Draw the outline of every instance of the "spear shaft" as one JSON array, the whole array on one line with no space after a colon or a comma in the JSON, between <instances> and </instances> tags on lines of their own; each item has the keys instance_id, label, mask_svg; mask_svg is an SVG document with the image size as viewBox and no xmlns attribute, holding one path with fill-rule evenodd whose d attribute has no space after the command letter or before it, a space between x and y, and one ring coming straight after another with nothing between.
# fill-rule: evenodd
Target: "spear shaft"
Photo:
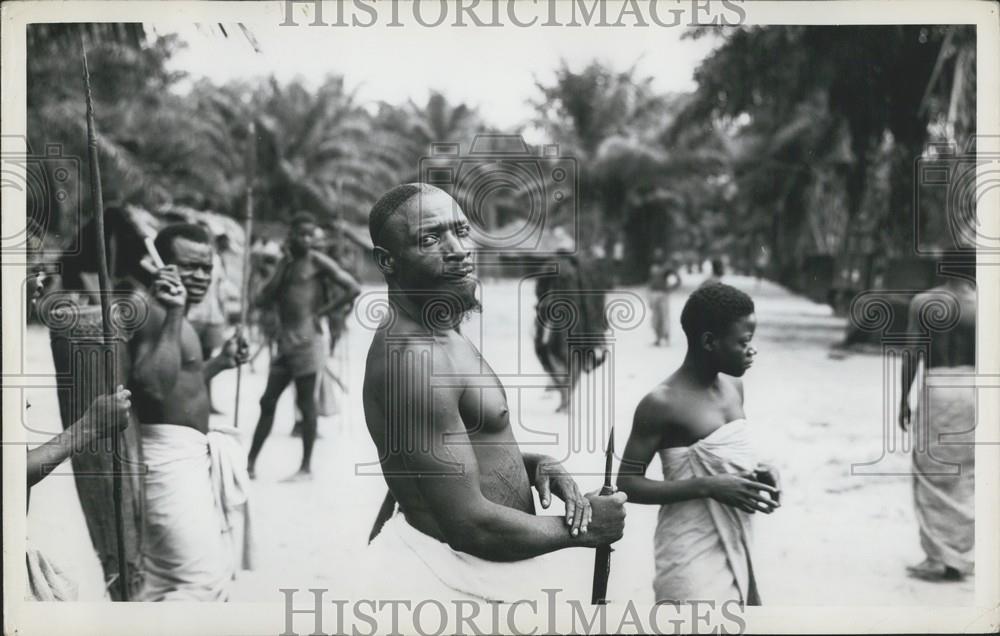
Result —
<instances>
[{"instance_id":1,"label":"spear shaft","mask_svg":"<svg viewBox=\"0 0 1000 636\"><path fill-rule=\"evenodd\" d=\"M605 605L610 571L610 555L613 550L609 544L596 548L592 592L592 605ZM612 485L612 465L614 450L614 428L612 425L605 456L605 480L599 495L604 496L614 494L614 489Z\"/></svg>"},{"instance_id":2,"label":"spear shaft","mask_svg":"<svg viewBox=\"0 0 1000 636\"><path fill-rule=\"evenodd\" d=\"M85 92L89 169L94 221L96 233L96 250L101 311L103 355L106 373L100 393L109 393L114 390L114 376L116 369L112 324L110 319L111 287L106 254L104 220L104 207L99 165L97 136L85 39L81 32L81 49L83 61L83 77ZM112 495L115 520L119 591L121 600L129 601L129 584L122 497L121 432L117 431L111 436L112 472Z\"/></svg>"},{"instance_id":3,"label":"spear shaft","mask_svg":"<svg viewBox=\"0 0 1000 636\"><path fill-rule=\"evenodd\" d=\"M246 201L244 225L244 247L242 277L240 295L240 320L236 333L238 341L243 337L248 319L248 311L251 259L251 253L253 210L253 187L255 176L256 144L256 131L254 121L248 125L248 147L246 151ZM239 416L242 370L243 365L238 365L237 370L234 415L234 427L238 427Z\"/></svg>"}]
</instances>

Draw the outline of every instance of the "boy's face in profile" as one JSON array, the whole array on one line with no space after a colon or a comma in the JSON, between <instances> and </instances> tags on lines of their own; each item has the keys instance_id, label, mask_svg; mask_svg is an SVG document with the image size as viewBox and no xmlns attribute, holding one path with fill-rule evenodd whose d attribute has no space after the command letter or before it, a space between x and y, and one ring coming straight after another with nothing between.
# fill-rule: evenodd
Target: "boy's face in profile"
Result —
<instances>
[{"instance_id":1,"label":"boy's face in profile","mask_svg":"<svg viewBox=\"0 0 1000 636\"><path fill-rule=\"evenodd\" d=\"M730 324L727 330L719 337L715 338L715 347L713 352L719 371L728 375L740 377L751 367L757 350L751 345L756 326L756 319L754 313L741 318Z\"/></svg>"}]
</instances>

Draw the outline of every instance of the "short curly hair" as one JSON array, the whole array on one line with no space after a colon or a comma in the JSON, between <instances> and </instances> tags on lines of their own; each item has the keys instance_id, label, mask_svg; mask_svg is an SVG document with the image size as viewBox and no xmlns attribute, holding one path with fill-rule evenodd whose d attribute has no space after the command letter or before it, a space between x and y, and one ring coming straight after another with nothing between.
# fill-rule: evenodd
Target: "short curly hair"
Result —
<instances>
[{"instance_id":1,"label":"short curly hair","mask_svg":"<svg viewBox=\"0 0 1000 636\"><path fill-rule=\"evenodd\" d=\"M681 325L689 341L694 341L706 332L721 334L732 324L738 320L755 312L754 302L749 295L729 285L722 283L712 283L696 290L688 297L681 314Z\"/></svg>"},{"instance_id":2,"label":"short curly hair","mask_svg":"<svg viewBox=\"0 0 1000 636\"><path fill-rule=\"evenodd\" d=\"M411 199L418 194L436 191L438 189L430 185L419 182L398 185L382 195L374 205L369 215L369 230L373 245L386 247L386 241L382 231L391 217Z\"/></svg>"},{"instance_id":3,"label":"short curly hair","mask_svg":"<svg viewBox=\"0 0 1000 636\"><path fill-rule=\"evenodd\" d=\"M292 216L290 225L294 228L295 227L304 224L309 224L316 225L317 221L316 216L311 212L307 210L300 210Z\"/></svg>"},{"instance_id":4,"label":"short curly hair","mask_svg":"<svg viewBox=\"0 0 1000 636\"><path fill-rule=\"evenodd\" d=\"M172 223L160 230L154 240L154 245L161 258L168 264L172 263L175 254L174 249L175 239L182 238L195 243L213 245L213 240L208 230L202 225L190 223Z\"/></svg>"}]
</instances>

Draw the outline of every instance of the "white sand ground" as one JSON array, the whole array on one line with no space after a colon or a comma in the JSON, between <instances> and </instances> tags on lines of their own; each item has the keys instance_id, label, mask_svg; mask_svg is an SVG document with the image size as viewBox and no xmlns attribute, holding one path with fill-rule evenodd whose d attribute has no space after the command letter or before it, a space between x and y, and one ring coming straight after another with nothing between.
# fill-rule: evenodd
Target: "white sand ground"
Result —
<instances>
[{"instance_id":1,"label":"white sand ground","mask_svg":"<svg viewBox=\"0 0 1000 636\"><path fill-rule=\"evenodd\" d=\"M756 296L758 311L758 361L746 377L746 411L759 441L784 475L783 507L772 516L758 516L756 569L767 605L972 605L974 583L930 584L905 577L903 566L921 560L906 456L898 452L879 461L869 472L898 473L895 477L852 474L852 464L879 460L884 432L882 359L876 355L851 355L839 361L827 357L829 345L842 335L843 322L826 308L790 294L773 284L734 277L731 281ZM296 469L302 443L289 436L293 414L291 390L282 397L274 431L260 458L254 492L259 556L257 570L240 575L234 600L280 601L279 587L350 589L360 570L369 529L385 489L363 421L360 393L370 331L354 317L339 356L349 390L340 415L322 419L314 461L315 481L285 485L278 481ZM563 457L587 490L600 486L602 435L570 435L567 416L554 414L556 395L542 391L541 370L531 347L534 296L532 286L506 281L484 284L484 311L464 328L506 383L516 435L524 448ZM98 562L93 555L68 464L33 490L27 531L34 543L78 580L82 600L100 599L103 593ZM698 280L691 275L673 298L673 341L669 347L653 348L648 318L616 334L614 363L592 378L594 385L613 380L613 412L619 451L625 444L634 407L643 394L675 368L685 353L678 315L684 298ZM651 603L651 541L657 512L653 507L630 505L626 533L613 555L609 598ZM26 417L37 441L60 429L54 391L30 388L24 395L31 404ZM266 377L266 360L261 357L255 372L244 372L240 427L250 439ZM46 331L32 327L27 334L26 369L34 373L53 373ZM214 382L217 403L231 413L236 373L227 371ZM379 290L373 287L362 300L376 299Z\"/></svg>"}]
</instances>

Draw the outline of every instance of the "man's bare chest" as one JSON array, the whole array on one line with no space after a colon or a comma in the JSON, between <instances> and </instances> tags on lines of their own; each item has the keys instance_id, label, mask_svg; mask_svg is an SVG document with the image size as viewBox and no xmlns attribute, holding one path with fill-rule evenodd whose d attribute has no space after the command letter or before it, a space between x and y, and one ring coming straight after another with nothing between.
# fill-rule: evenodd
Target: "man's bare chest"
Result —
<instances>
[{"instance_id":1,"label":"man's bare chest","mask_svg":"<svg viewBox=\"0 0 1000 636\"><path fill-rule=\"evenodd\" d=\"M202 349L200 343L200 339L197 332L191 324L185 320L181 328L181 366L184 371L196 371L202 368L204 361Z\"/></svg>"},{"instance_id":2,"label":"man's bare chest","mask_svg":"<svg viewBox=\"0 0 1000 636\"><path fill-rule=\"evenodd\" d=\"M476 436L489 436L507 434L510 428L509 409L506 393L502 384L492 368L471 345L465 345L454 357L456 373L453 379L457 385L462 387L459 403L459 411L471 440Z\"/></svg>"}]
</instances>

